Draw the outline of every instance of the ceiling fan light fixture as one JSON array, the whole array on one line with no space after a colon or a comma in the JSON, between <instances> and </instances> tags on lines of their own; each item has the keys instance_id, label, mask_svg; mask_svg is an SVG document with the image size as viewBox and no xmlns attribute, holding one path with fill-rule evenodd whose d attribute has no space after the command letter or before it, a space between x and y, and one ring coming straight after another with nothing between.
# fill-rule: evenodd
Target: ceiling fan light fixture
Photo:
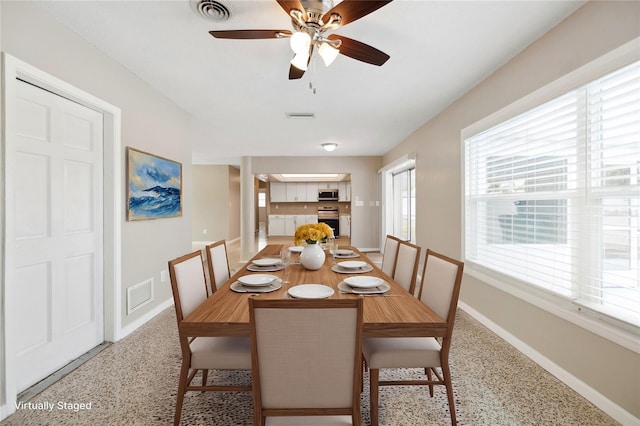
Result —
<instances>
[{"instance_id":1,"label":"ceiling fan light fixture","mask_svg":"<svg viewBox=\"0 0 640 426\"><path fill-rule=\"evenodd\" d=\"M336 58L339 53L339 50L335 48L327 42L323 42L320 46L318 52L327 67L331 65L331 64Z\"/></svg>"},{"instance_id":2,"label":"ceiling fan light fixture","mask_svg":"<svg viewBox=\"0 0 640 426\"><path fill-rule=\"evenodd\" d=\"M295 67L299 69L299 70L306 71L307 69L309 57L309 52L304 52L306 53L299 53L295 54L293 59L291 60L291 64Z\"/></svg>"},{"instance_id":3,"label":"ceiling fan light fixture","mask_svg":"<svg viewBox=\"0 0 640 426\"><path fill-rule=\"evenodd\" d=\"M299 55L309 51L310 46L311 42L311 37L308 33L304 32L295 32L290 39L290 45L293 51L297 55Z\"/></svg>"},{"instance_id":4,"label":"ceiling fan light fixture","mask_svg":"<svg viewBox=\"0 0 640 426\"><path fill-rule=\"evenodd\" d=\"M338 146L337 143L323 143L322 146L325 151L330 152L334 151L337 147Z\"/></svg>"}]
</instances>

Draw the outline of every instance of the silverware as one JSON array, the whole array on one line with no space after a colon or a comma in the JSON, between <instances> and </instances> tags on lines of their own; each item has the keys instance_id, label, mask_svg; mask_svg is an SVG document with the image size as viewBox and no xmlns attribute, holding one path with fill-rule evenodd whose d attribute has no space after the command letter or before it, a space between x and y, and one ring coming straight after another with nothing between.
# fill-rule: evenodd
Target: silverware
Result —
<instances>
[{"instance_id":1,"label":"silverware","mask_svg":"<svg viewBox=\"0 0 640 426\"><path fill-rule=\"evenodd\" d=\"M398 297L402 295L394 294L386 294L381 292L379 293L361 293L345 291L339 290L339 293L344 294L350 294L367 297L371 296L392 297Z\"/></svg>"},{"instance_id":2,"label":"silverware","mask_svg":"<svg viewBox=\"0 0 640 426\"><path fill-rule=\"evenodd\" d=\"M356 293L360 296L366 297L370 296L389 297L399 297L402 295L394 294L375 293L366 294L358 293Z\"/></svg>"}]
</instances>

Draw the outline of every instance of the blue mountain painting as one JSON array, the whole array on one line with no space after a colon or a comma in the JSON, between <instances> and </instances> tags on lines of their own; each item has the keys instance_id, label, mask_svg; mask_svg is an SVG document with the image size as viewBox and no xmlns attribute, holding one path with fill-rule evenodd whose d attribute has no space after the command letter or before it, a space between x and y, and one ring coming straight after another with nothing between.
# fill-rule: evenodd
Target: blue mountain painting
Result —
<instances>
[{"instance_id":1,"label":"blue mountain painting","mask_svg":"<svg viewBox=\"0 0 640 426\"><path fill-rule=\"evenodd\" d=\"M182 215L181 202L181 164L176 162L159 157L130 148L128 148L128 184L129 188L128 201L129 220L150 219L175 217Z\"/></svg>"}]
</instances>

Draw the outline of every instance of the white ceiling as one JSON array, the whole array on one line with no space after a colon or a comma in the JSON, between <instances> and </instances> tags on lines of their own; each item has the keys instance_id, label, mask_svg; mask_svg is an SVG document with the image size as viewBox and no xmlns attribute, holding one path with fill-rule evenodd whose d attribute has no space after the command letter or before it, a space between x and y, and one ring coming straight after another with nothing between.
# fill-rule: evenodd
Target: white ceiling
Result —
<instances>
[{"instance_id":1,"label":"white ceiling","mask_svg":"<svg viewBox=\"0 0 640 426\"><path fill-rule=\"evenodd\" d=\"M127 68L205 124L193 147L193 162L201 164L237 164L240 156L355 156L382 155L581 6L585 1L436 1L398 0L334 32L379 48L392 57L380 68L341 55L328 69L316 56L302 80L288 80L289 63L292 53L287 39L249 40L214 39L207 31L234 29L291 29L290 19L275 0L237 1L221 0L233 13L227 22L209 22L194 12L188 0L154 1L71 1L50 0L38 3L58 20ZM287 112L312 112L316 119L287 119ZM339 146L333 153L326 153L319 145L335 141ZM315 95L309 87L310 83L317 89Z\"/></svg>"}]
</instances>

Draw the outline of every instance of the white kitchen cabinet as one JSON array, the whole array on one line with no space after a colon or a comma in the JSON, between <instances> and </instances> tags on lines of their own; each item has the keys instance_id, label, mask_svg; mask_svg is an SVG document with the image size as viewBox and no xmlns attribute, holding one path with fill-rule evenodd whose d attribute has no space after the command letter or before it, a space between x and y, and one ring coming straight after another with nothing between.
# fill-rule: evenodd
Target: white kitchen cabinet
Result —
<instances>
[{"instance_id":1,"label":"white kitchen cabinet","mask_svg":"<svg viewBox=\"0 0 640 426\"><path fill-rule=\"evenodd\" d=\"M338 182L318 182L318 189L338 189Z\"/></svg>"},{"instance_id":2,"label":"white kitchen cabinet","mask_svg":"<svg viewBox=\"0 0 640 426\"><path fill-rule=\"evenodd\" d=\"M269 220L268 231L269 236L293 236L297 227L309 223L317 223L318 219L318 215L269 215L268 220Z\"/></svg>"},{"instance_id":3,"label":"white kitchen cabinet","mask_svg":"<svg viewBox=\"0 0 640 426\"><path fill-rule=\"evenodd\" d=\"M287 198L286 183L282 182L270 182L270 202L286 202Z\"/></svg>"},{"instance_id":4,"label":"white kitchen cabinet","mask_svg":"<svg viewBox=\"0 0 640 426\"><path fill-rule=\"evenodd\" d=\"M270 202L318 202L318 190L325 189L336 189L339 193L339 201L344 202L351 201L351 181L345 182L270 182Z\"/></svg>"},{"instance_id":5,"label":"white kitchen cabinet","mask_svg":"<svg viewBox=\"0 0 640 426\"><path fill-rule=\"evenodd\" d=\"M306 195L306 182L286 182L286 201L291 202L300 202L305 201Z\"/></svg>"},{"instance_id":6,"label":"white kitchen cabinet","mask_svg":"<svg viewBox=\"0 0 640 426\"><path fill-rule=\"evenodd\" d=\"M294 236L296 227L295 215L284 215L284 232L282 235Z\"/></svg>"},{"instance_id":7,"label":"white kitchen cabinet","mask_svg":"<svg viewBox=\"0 0 640 426\"><path fill-rule=\"evenodd\" d=\"M350 215L340 215L339 218L339 222L340 236L350 237Z\"/></svg>"},{"instance_id":8,"label":"white kitchen cabinet","mask_svg":"<svg viewBox=\"0 0 640 426\"><path fill-rule=\"evenodd\" d=\"M268 215L268 234L271 236L278 236L285 235L285 215Z\"/></svg>"},{"instance_id":9,"label":"white kitchen cabinet","mask_svg":"<svg viewBox=\"0 0 640 426\"><path fill-rule=\"evenodd\" d=\"M339 201L344 202L352 201L351 200L351 182L349 181L345 181L343 182L338 182L339 200Z\"/></svg>"},{"instance_id":10,"label":"white kitchen cabinet","mask_svg":"<svg viewBox=\"0 0 640 426\"><path fill-rule=\"evenodd\" d=\"M293 215L293 217L295 228L296 228L307 223L306 220L306 216L304 215Z\"/></svg>"},{"instance_id":11,"label":"white kitchen cabinet","mask_svg":"<svg viewBox=\"0 0 640 426\"><path fill-rule=\"evenodd\" d=\"M316 182L306 182L306 194L305 201L308 202L317 202L318 200L318 183Z\"/></svg>"}]
</instances>

